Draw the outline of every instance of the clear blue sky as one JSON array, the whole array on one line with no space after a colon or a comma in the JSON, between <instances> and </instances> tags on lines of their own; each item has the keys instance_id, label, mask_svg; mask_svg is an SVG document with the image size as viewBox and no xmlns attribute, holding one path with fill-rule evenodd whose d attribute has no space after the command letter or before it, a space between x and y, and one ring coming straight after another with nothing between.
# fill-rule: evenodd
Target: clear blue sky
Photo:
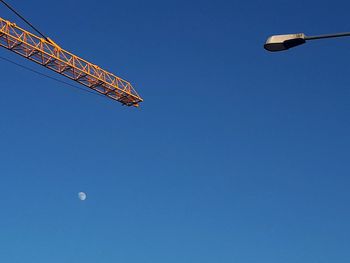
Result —
<instances>
[{"instance_id":1,"label":"clear blue sky","mask_svg":"<svg viewBox=\"0 0 350 263\"><path fill-rule=\"evenodd\" d=\"M0 263L60 263L64 262L105 263L214 263L311 263L350 262L349 162L350 146L350 39L326 40L312 43L284 53L267 53L262 47L267 36L272 34L302 32L310 35L335 32L350 31L348 13L350 6L348 1L243 1L162 1L158 0L98 1L20 1L8 0L16 9L64 48L132 82L145 101L140 108L128 108L109 100L85 93L1 61L0 132ZM51 75L55 74L4 49L0 49L1 56ZM0 16L24 25L2 6ZM77 196L78 191L85 191L89 198L82 203Z\"/></svg>"}]
</instances>

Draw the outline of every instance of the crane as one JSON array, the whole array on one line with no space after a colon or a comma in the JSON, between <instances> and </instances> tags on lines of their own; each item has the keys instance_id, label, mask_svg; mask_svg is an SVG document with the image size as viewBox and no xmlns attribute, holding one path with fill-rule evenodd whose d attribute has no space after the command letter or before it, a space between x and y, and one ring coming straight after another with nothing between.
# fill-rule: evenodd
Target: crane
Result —
<instances>
[{"instance_id":1,"label":"crane","mask_svg":"<svg viewBox=\"0 0 350 263\"><path fill-rule=\"evenodd\" d=\"M5 48L64 76L81 84L97 92L121 103L127 106L133 106L138 107L143 100L138 94L129 82L75 55L63 49L51 39L45 36L40 37L25 30L13 23L0 17L0 46ZM9 7L3 0L0 1Z\"/></svg>"}]
</instances>

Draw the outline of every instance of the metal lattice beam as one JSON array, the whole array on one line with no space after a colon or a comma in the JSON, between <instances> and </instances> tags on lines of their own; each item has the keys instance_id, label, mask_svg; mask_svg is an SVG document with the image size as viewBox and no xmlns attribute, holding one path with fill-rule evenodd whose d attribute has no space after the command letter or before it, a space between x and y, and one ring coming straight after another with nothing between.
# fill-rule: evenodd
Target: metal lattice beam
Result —
<instances>
[{"instance_id":1,"label":"metal lattice beam","mask_svg":"<svg viewBox=\"0 0 350 263\"><path fill-rule=\"evenodd\" d=\"M10 50L26 58L44 66L79 83L121 103L128 106L136 106L143 101L134 89L130 83L104 70L99 67L64 50L50 39L46 40L35 35L0 17L0 46Z\"/></svg>"}]
</instances>

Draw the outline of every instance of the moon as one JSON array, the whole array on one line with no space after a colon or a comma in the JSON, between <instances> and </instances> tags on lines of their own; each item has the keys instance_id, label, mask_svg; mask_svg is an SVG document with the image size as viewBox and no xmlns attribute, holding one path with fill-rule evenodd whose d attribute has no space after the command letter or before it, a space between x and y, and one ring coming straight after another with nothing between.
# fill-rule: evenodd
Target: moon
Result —
<instances>
[{"instance_id":1,"label":"moon","mask_svg":"<svg viewBox=\"0 0 350 263\"><path fill-rule=\"evenodd\" d=\"M86 200L87 196L86 193L82 192L79 192L78 195L79 199L82 201Z\"/></svg>"}]
</instances>

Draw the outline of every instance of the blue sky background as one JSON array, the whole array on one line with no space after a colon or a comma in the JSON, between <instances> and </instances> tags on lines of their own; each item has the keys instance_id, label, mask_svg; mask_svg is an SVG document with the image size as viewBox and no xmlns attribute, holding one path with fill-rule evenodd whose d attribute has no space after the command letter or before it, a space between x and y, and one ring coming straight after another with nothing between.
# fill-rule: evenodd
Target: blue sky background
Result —
<instances>
[{"instance_id":1,"label":"blue sky background","mask_svg":"<svg viewBox=\"0 0 350 263\"><path fill-rule=\"evenodd\" d=\"M24 262L47 263L75 262L172 263L184 262L221 263L293 263L350 262L349 196L350 70L350 39L316 41L284 53L268 53L262 47L267 36L272 34L304 32L308 35L349 31L348 1L248 1L158 1L74 1L62 0L56 3L36 1L8 1L29 20L64 48L132 82L145 101L139 109L123 107L115 102L74 89L20 68L1 60L0 133L0 261L10 263ZM56 77L53 73L2 48L0 56ZM2 6L1 17L23 24ZM89 198L82 203L77 196L78 191L85 191Z\"/></svg>"}]
</instances>

